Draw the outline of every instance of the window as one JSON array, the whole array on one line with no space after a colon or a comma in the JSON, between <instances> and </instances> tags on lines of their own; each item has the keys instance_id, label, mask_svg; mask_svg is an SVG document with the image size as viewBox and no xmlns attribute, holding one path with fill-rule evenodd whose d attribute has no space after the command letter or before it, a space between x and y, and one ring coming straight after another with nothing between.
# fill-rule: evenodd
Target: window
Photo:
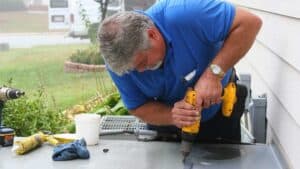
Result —
<instances>
[{"instance_id":1,"label":"window","mask_svg":"<svg viewBox=\"0 0 300 169\"><path fill-rule=\"evenodd\" d=\"M67 8L68 6L68 0L50 0L50 8Z\"/></svg>"}]
</instances>

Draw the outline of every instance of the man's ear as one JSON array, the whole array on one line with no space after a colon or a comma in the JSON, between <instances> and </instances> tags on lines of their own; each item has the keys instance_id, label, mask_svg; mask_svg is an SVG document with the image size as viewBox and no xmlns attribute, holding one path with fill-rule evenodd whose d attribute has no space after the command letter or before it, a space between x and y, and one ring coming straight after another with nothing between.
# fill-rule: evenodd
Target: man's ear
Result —
<instances>
[{"instance_id":1,"label":"man's ear","mask_svg":"<svg viewBox=\"0 0 300 169\"><path fill-rule=\"evenodd\" d=\"M160 38L158 30L154 27L150 27L152 28L147 29L147 33L149 38L154 40L158 40Z\"/></svg>"}]
</instances>

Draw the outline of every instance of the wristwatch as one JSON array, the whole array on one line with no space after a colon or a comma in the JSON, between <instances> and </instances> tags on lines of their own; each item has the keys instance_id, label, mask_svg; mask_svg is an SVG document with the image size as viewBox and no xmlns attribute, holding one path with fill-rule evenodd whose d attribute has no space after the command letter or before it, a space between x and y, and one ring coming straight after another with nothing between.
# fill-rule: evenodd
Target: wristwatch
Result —
<instances>
[{"instance_id":1,"label":"wristwatch","mask_svg":"<svg viewBox=\"0 0 300 169\"><path fill-rule=\"evenodd\" d=\"M209 67L212 73L220 78L223 78L225 74L225 73L219 65L215 64L210 64L210 66Z\"/></svg>"}]
</instances>

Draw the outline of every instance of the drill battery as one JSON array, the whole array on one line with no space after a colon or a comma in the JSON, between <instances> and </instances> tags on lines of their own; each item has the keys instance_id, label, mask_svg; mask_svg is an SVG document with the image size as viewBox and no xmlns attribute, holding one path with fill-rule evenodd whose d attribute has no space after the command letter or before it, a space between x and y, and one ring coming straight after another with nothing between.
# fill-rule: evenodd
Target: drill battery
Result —
<instances>
[{"instance_id":1,"label":"drill battery","mask_svg":"<svg viewBox=\"0 0 300 169\"><path fill-rule=\"evenodd\" d=\"M0 128L0 145L2 145L4 147L11 146L13 145L15 133L13 129L5 127L1 127L3 128Z\"/></svg>"}]
</instances>

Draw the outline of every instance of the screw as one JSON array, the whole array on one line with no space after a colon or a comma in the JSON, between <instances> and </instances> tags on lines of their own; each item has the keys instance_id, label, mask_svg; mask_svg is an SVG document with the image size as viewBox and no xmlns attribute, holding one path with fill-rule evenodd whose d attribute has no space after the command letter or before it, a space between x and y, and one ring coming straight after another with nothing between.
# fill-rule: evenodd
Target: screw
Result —
<instances>
[{"instance_id":1,"label":"screw","mask_svg":"<svg viewBox=\"0 0 300 169\"><path fill-rule=\"evenodd\" d=\"M105 153L106 153L110 150L108 148L104 148L103 151Z\"/></svg>"}]
</instances>

